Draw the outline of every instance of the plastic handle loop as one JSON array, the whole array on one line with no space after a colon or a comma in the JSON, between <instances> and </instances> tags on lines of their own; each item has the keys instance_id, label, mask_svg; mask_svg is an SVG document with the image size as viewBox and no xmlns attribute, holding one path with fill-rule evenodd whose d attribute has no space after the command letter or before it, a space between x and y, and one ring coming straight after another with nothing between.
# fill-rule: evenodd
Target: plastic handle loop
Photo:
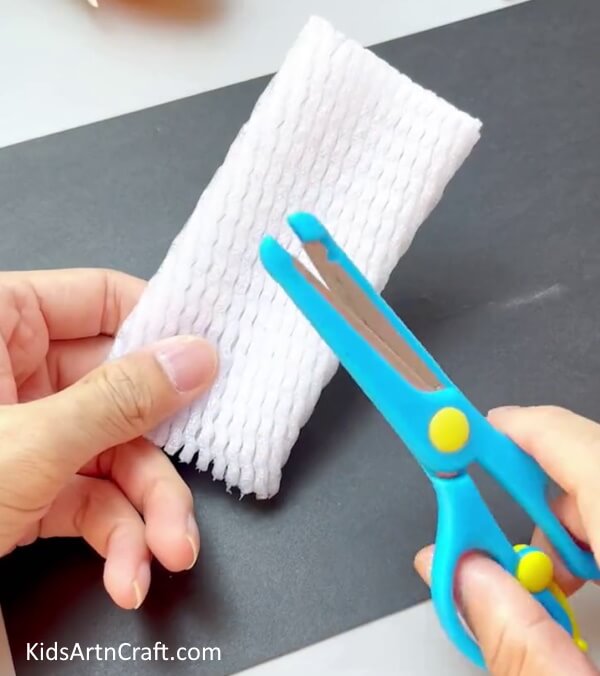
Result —
<instances>
[{"instance_id":1,"label":"plastic handle loop","mask_svg":"<svg viewBox=\"0 0 600 676\"><path fill-rule=\"evenodd\" d=\"M485 504L475 484L467 474L446 479L430 476L437 497L439 509L437 534L432 573L432 599L441 624L449 637L463 654L478 666L484 668L485 664L480 648L466 629L456 603L455 588L457 569L460 560L468 553L479 552L494 560L504 569L519 579L518 572L520 562L527 561L526 556L534 552L533 548L515 550ZM572 621L573 615L551 591L551 577L540 582L541 574L531 570L532 559L528 558L530 563L521 569L522 585L528 573L531 582L529 590L553 618L558 623L578 641L578 631ZM464 518L464 514L469 514L469 520Z\"/></svg>"}]
</instances>

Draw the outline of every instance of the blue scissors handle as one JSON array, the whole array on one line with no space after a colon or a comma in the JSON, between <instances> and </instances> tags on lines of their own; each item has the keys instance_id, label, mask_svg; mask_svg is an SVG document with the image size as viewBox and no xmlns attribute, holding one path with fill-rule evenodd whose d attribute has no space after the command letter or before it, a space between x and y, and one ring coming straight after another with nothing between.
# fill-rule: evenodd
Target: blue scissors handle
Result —
<instances>
[{"instance_id":1,"label":"blue scissors handle","mask_svg":"<svg viewBox=\"0 0 600 676\"><path fill-rule=\"evenodd\" d=\"M600 580L600 571L592 552L582 549L556 516L549 505L547 494L549 478L535 460L524 452L512 441L496 430L484 419L487 428L486 437L490 442L478 444L478 452L476 460L511 496L527 513L535 524L541 529L573 575L584 580Z\"/></svg>"},{"instance_id":2,"label":"blue scissors handle","mask_svg":"<svg viewBox=\"0 0 600 676\"><path fill-rule=\"evenodd\" d=\"M438 524L431 579L432 599L441 623L449 637L462 652L477 665L484 667L484 661L480 648L465 628L457 607L455 597L455 584L458 565L465 555L476 552L486 555L496 562L512 575L517 576L520 562L525 560L525 556L532 557L533 549L521 554L511 544L484 502L475 484L467 473L447 479L430 476L438 502ZM551 567L546 569L550 575L540 586L529 590L555 620L569 633L573 635L578 631L572 620L572 616L551 591ZM465 520L465 509L470 517Z\"/></svg>"},{"instance_id":3,"label":"blue scissors handle","mask_svg":"<svg viewBox=\"0 0 600 676\"><path fill-rule=\"evenodd\" d=\"M411 450L426 470L436 475L447 472L448 455L452 456L458 474L464 472L470 464L478 464L497 481L543 532L561 557L572 574L581 579L590 580L600 579L600 570L592 553L582 548L572 537L553 512L548 501L549 478L537 462L506 436L495 429L456 387L452 386L438 392L413 394L413 410L418 410L405 425L413 425L416 418L422 418L422 430L413 435ZM457 415L464 427L464 442L450 451L440 448L431 434L432 422L451 412L455 418L448 418L447 429L440 428L438 433L453 436L451 427L456 425Z\"/></svg>"},{"instance_id":4,"label":"blue scissors handle","mask_svg":"<svg viewBox=\"0 0 600 676\"><path fill-rule=\"evenodd\" d=\"M477 664L482 664L481 652L464 628L454 602L453 588L458 561L468 552L479 551L488 555L514 576L521 570L524 560L531 561L531 551L515 551L492 515L467 472L468 466L477 463L497 481L542 529L572 572L582 579L600 579L600 572L592 554L578 545L552 512L546 494L549 479L538 464L509 439L493 428L452 382L433 358L337 245L320 222L311 214L295 214L288 219L326 284L317 279L273 239L267 237L261 245L260 256L267 271L281 286L335 353L344 366L414 455L433 484L440 507L434 559L432 596L441 622L458 647ZM539 589L528 588L558 622L577 639L576 623L560 590L553 584Z\"/></svg>"}]
</instances>

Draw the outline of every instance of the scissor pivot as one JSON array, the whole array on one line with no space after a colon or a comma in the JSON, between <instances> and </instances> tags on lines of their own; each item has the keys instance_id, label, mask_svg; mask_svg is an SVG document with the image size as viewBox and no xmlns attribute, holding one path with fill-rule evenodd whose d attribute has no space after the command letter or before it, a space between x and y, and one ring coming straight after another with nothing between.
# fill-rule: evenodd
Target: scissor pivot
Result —
<instances>
[{"instance_id":1,"label":"scissor pivot","mask_svg":"<svg viewBox=\"0 0 600 676\"><path fill-rule=\"evenodd\" d=\"M552 561L548 555L541 551L533 549L524 553L517 564L516 575L519 582L531 593L538 593L548 588L552 582L554 573Z\"/></svg>"},{"instance_id":2,"label":"scissor pivot","mask_svg":"<svg viewBox=\"0 0 600 676\"><path fill-rule=\"evenodd\" d=\"M460 451L468 442L470 431L469 423L466 415L459 409L452 407L446 407L439 410L432 418L429 425L429 437L432 444L437 450L443 453L452 453Z\"/></svg>"}]
</instances>

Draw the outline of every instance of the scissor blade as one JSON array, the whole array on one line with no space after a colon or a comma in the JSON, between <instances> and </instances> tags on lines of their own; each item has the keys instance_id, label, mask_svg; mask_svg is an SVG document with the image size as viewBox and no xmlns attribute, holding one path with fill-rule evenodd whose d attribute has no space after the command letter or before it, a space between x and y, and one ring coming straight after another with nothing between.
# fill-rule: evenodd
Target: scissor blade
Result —
<instances>
[{"instance_id":1,"label":"scissor blade","mask_svg":"<svg viewBox=\"0 0 600 676\"><path fill-rule=\"evenodd\" d=\"M434 391L443 387L438 378L391 324L385 315L376 307L368 296L338 263L330 261L325 245L318 241L304 243L304 249L327 286L319 282L299 261L295 261L296 266L306 279L326 297L329 301L380 353L391 364L408 380L421 390Z\"/></svg>"},{"instance_id":2,"label":"scissor blade","mask_svg":"<svg viewBox=\"0 0 600 676\"><path fill-rule=\"evenodd\" d=\"M356 315L353 311L333 296L332 292L303 265L270 237L266 237L261 244L260 255L266 270L283 289L329 346L362 389L394 427L395 401L388 394L397 390L401 393L406 391L406 385L418 390L429 390L428 385L407 365L400 363L395 354ZM389 367L381 368L383 362Z\"/></svg>"},{"instance_id":3,"label":"scissor blade","mask_svg":"<svg viewBox=\"0 0 600 676\"><path fill-rule=\"evenodd\" d=\"M395 331L383 316L370 303L366 297L370 309L365 313L371 317L366 318L364 313L357 313L354 304L348 303L344 297L337 296L334 289L329 288L318 279L297 259L293 257L293 264L309 284L313 286L376 351L411 384L418 389L424 391L433 391L443 387L422 362L412 349ZM310 247L321 246L317 244L309 244ZM331 275L327 274L328 282L331 281Z\"/></svg>"}]
</instances>

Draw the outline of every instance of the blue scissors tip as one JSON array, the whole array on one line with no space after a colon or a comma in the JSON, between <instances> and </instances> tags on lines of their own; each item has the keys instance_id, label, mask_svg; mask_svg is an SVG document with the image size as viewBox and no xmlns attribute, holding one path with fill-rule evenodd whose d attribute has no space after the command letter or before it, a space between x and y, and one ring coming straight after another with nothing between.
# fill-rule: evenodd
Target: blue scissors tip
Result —
<instances>
[{"instance_id":1,"label":"blue scissors tip","mask_svg":"<svg viewBox=\"0 0 600 676\"><path fill-rule=\"evenodd\" d=\"M265 236L261 242L259 248L259 256L262 263L265 268L271 275L276 274L277 270L281 270L289 266L291 259L290 254L281 246L277 240L270 236Z\"/></svg>"},{"instance_id":2,"label":"blue scissors tip","mask_svg":"<svg viewBox=\"0 0 600 676\"><path fill-rule=\"evenodd\" d=\"M259 247L259 255L262 262L274 255L278 255L278 251L281 247L277 240L271 236L265 236L262 240Z\"/></svg>"},{"instance_id":3,"label":"blue scissors tip","mask_svg":"<svg viewBox=\"0 0 600 676\"><path fill-rule=\"evenodd\" d=\"M290 226L299 239L303 242L309 242L320 241L327 237L327 231L320 221L312 214L304 212L297 212L289 215L287 219Z\"/></svg>"}]
</instances>

